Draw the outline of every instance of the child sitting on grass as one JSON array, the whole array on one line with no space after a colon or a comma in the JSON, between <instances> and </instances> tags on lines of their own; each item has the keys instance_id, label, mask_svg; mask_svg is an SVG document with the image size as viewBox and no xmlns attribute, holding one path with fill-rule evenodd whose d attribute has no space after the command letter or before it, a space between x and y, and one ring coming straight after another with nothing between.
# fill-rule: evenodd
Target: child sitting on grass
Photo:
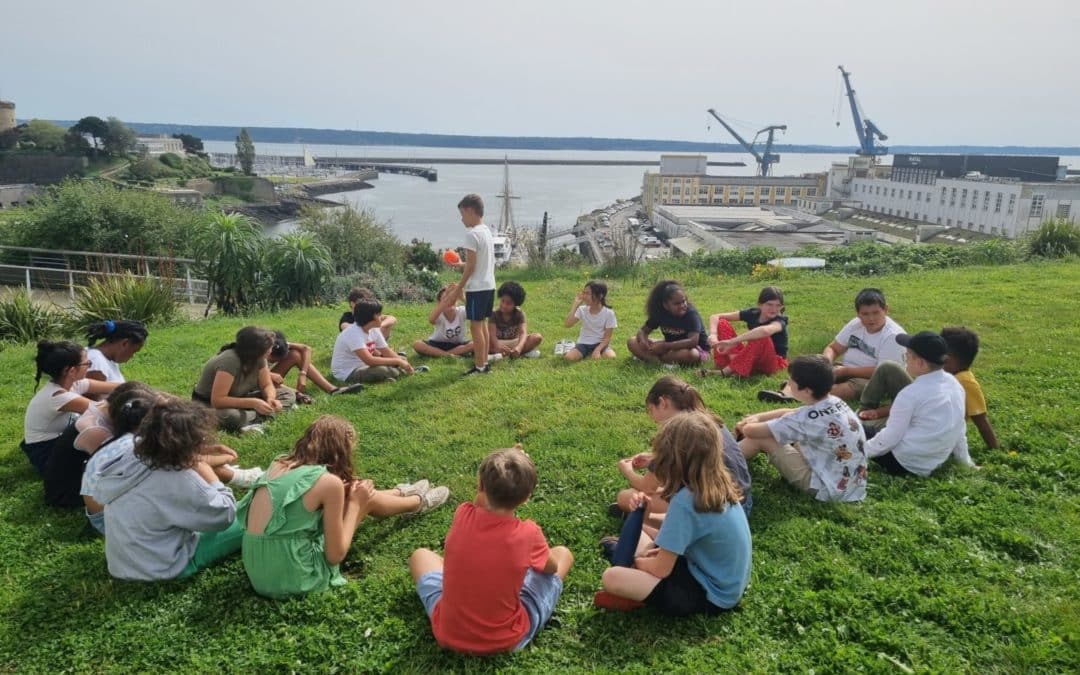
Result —
<instances>
[{"instance_id":1,"label":"child sitting on grass","mask_svg":"<svg viewBox=\"0 0 1080 675\"><path fill-rule=\"evenodd\" d=\"M748 462L761 452L766 452L770 461L790 484L822 501L860 501L865 498L867 469L864 432L855 414L844 401L829 393L833 386L833 367L823 355L796 357L788 367L789 380L786 386L803 406L796 409L784 408L746 417L736 425L736 432L742 435L740 446Z\"/></svg>"},{"instance_id":2,"label":"child sitting on grass","mask_svg":"<svg viewBox=\"0 0 1080 675\"><path fill-rule=\"evenodd\" d=\"M745 378L755 374L771 375L787 368L788 335L787 330L788 318L784 313L783 291L773 285L760 290L756 307L733 312L710 315L708 340L711 347L716 370L701 370L701 375L739 376ZM745 322L749 330L738 336L730 322L737 320Z\"/></svg>"},{"instance_id":3,"label":"child sitting on grass","mask_svg":"<svg viewBox=\"0 0 1080 675\"><path fill-rule=\"evenodd\" d=\"M279 457L239 504L237 520L245 527L242 540L242 559L244 568L255 591L265 597L282 598L326 590L346 583L339 570L339 565L349 551L357 527L366 516L386 517L391 515L425 513L445 503L449 495L447 487L430 488L427 480L399 486L393 490L376 491L371 480L358 480L352 467L357 435L350 423L340 417L322 416L310 425L287 456Z\"/></svg>"},{"instance_id":4,"label":"child sitting on grass","mask_svg":"<svg viewBox=\"0 0 1080 675\"><path fill-rule=\"evenodd\" d=\"M361 299L355 303L353 312L356 322L341 332L336 338L331 361L331 371L335 378L348 384L362 383L391 382L398 378L415 372L407 359L394 352L388 345L380 328L382 304L376 299ZM421 372L428 369L424 366L420 366Z\"/></svg>"},{"instance_id":5,"label":"child sitting on grass","mask_svg":"<svg viewBox=\"0 0 1080 675\"><path fill-rule=\"evenodd\" d=\"M607 285L600 281L593 280L587 283L583 291L578 294L564 323L568 329L580 321L582 325L577 342L574 347L565 352L564 358L569 361L579 361L590 356L595 359L614 358L616 354L610 345L614 330L617 326L616 314L607 303Z\"/></svg>"},{"instance_id":6,"label":"child sitting on grass","mask_svg":"<svg viewBox=\"0 0 1080 675\"><path fill-rule=\"evenodd\" d=\"M489 327L490 358L494 359L523 357L528 358L540 358L539 346L543 339L540 333L529 333L525 314L521 308L526 298L526 292L518 282L509 281L503 283L498 289L496 295L499 302L491 316Z\"/></svg>"},{"instance_id":7,"label":"child sitting on grass","mask_svg":"<svg viewBox=\"0 0 1080 675\"><path fill-rule=\"evenodd\" d=\"M719 427L708 413L688 412L679 414L667 421L654 439L655 472L663 488L660 496L669 501L669 509L655 541L646 534L642 534L631 566L614 566L605 571L602 578L603 589L594 596L595 606L606 609L627 610L647 605L666 615L716 614L737 605L748 584L751 570L751 537L746 517L739 503L741 494L722 462L723 442ZM636 501L647 501L650 496L639 492Z\"/></svg>"},{"instance_id":8,"label":"child sitting on grass","mask_svg":"<svg viewBox=\"0 0 1080 675\"><path fill-rule=\"evenodd\" d=\"M449 292L449 287L445 286L438 291L436 305L428 317L428 321L433 327L433 332L427 340L418 340L413 343L413 348L418 354L433 357L464 356L471 355L473 348L473 343L467 339L464 329L464 323L466 319L466 308L462 305L456 305L456 299Z\"/></svg>"},{"instance_id":9,"label":"child sitting on grass","mask_svg":"<svg viewBox=\"0 0 1080 675\"><path fill-rule=\"evenodd\" d=\"M274 331L274 342L267 360L273 366L270 371L271 379L276 388L284 385L284 378L292 368L296 367L298 371L295 393L296 402L300 404L310 404L314 401L306 392L306 387L309 380L329 395L335 395L359 392L363 385L356 384L339 387L330 383L312 363L312 348L306 344L289 342L282 331Z\"/></svg>"},{"instance_id":10,"label":"child sitting on grass","mask_svg":"<svg viewBox=\"0 0 1080 675\"><path fill-rule=\"evenodd\" d=\"M352 289L348 295L348 302L350 306L350 311L343 313L339 320L339 332L343 331L355 322L354 312L356 303L361 300L377 300L376 296L370 289L362 287L357 287ZM397 318L388 314L384 314L380 316L379 330L387 341L390 339L392 330L397 322Z\"/></svg>"},{"instance_id":11,"label":"child sitting on grass","mask_svg":"<svg viewBox=\"0 0 1080 675\"><path fill-rule=\"evenodd\" d=\"M650 292L645 307L647 318L641 329L628 340L627 346L633 356L645 362L678 365L698 365L708 357L709 349L707 337L700 314L689 301L685 292L676 281L664 280L657 283ZM652 340L647 336L658 328L662 332L663 340Z\"/></svg>"},{"instance_id":12,"label":"child sitting on grass","mask_svg":"<svg viewBox=\"0 0 1080 675\"><path fill-rule=\"evenodd\" d=\"M904 359L908 373L915 379L895 396L885 427L866 443L867 454L889 474L928 476L952 455L965 464L971 463L967 447L965 417L965 391L956 378L944 370L948 349L945 339L931 330L912 335L901 334L896 337L896 342L907 349Z\"/></svg>"},{"instance_id":13,"label":"child sitting on grass","mask_svg":"<svg viewBox=\"0 0 1080 675\"><path fill-rule=\"evenodd\" d=\"M232 492L216 476L212 467L202 459L202 453L212 442L216 426L212 412L202 404L162 396L154 404L141 424L133 453L123 454L102 466L97 476L97 496L105 506L106 552L109 573L115 578L148 581L186 578L239 549L241 531L230 527L235 520L236 504Z\"/></svg>"},{"instance_id":14,"label":"child sitting on grass","mask_svg":"<svg viewBox=\"0 0 1080 675\"><path fill-rule=\"evenodd\" d=\"M513 512L530 498L538 480L534 463L519 447L494 451L481 464L478 477L478 493L475 502L460 504L445 540L445 559L427 549L417 549L409 559L409 569L430 620L435 638L441 647L471 654L483 655L522 649L533 639L552 615L563 588L563 582L573 563L573 556L567 547L550 548L540 527L532 521L518 519Z\"/></svg>"}]
</instances>

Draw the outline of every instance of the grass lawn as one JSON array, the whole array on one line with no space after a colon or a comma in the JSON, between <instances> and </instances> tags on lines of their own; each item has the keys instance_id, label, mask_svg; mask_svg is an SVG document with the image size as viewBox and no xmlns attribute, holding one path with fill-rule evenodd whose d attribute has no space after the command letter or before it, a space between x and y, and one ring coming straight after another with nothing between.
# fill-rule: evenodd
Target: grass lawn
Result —
<instances>
[{"instance_id":1,"label":"grass lawn","mask_svg":"<svg viewBox=\"0 0 1080 675\"><path fill-rule=\"evenodd\" d=\"M577 336L560 325L583 278L527 282L529 327L545 333L544 359L497 364L493 376L461 380L466 361L431 362L433 372L347 397L318 399L272 423L265 437L229 438L246 465L266 463L289 446L319 413L347 416L359 430L358 468L381 487L423 476L452 487L452 505L416 520L365 521L345 564L348 586L286 603L262 599L251 591L238 558L184 581L150 585L114 581L107 576L102 540L90 535L82 515L43 507L40 486L19 447L24 409L33 389L32 348L10 347L1 352L0 450L0 671L355 671L469 669L679 671L1076 672L1080 666L1080 499L1080 366L1080 265L1070 262L951 270L869 279L808 276L785 280L793 354L818 352L853 314L852 298L866 284L884 288L896 319L911 332L962 323L980 332L984 347L975 364L1003 450L990 452L968 428L978 472L950 464L930 479L897 479L871 468L867 501L859 505L820 504L790 490L762 456L752 464L754 565L751 584L738 610L716 618L668 621L650 612L610 614L592 609L591 600L605 566L596 541L619 527L605 509L622 483L616 460L645 449L655 428L644 412L643 395L663 370L627 360L624 339L640 325L647 281L614 280L609 298L622 324L615 334L619 360L569 365L550 355L557 338ZM567 544L578 558L552 624L524 652L483 661L439 651L406 571L405 560L416 546L440 548L457 503L473 498L478 461L490 450L522 442L539 467L540 487L519 513L540 523L552 544ZM153 331L148 344L125 368L125 375L182 395L189 394L202 364L246 322L280 328L292 339L314 345L319 367L327 367L341 306L235 319L216 319ZM688 275L688 292L703 314L751 306L762 283L743 278L712 278ZM729 422L762 408L754 394L780 377L739 383L715 378L698 384L710 406ZM401 320L390 344L400 347L428 334L425 306L389 307Z\"/></svg>"}]
</instances>

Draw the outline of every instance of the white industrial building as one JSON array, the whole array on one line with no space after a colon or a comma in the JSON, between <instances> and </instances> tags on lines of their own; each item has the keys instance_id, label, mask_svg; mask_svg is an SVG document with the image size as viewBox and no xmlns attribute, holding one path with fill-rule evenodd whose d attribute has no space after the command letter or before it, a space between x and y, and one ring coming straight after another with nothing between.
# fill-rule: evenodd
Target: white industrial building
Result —
<instances>
[{"instance_id":1,"label":"white industrial building","mask_svg":"<svg viewBox=\"0 0 1080 675\"><path fill-rule=\"evenodd\" d=\"M181 155L185 154L182 140L163 135L156 136L141 136L137 138L135 143L136 151L140 154L151 156L158 156L163 154L170 153Z\"/></svg>"},{"instance_id":2,"label":"white industrial building","mask_svg":"<svg viewBox=\"0 0 1080 675\"><path fill-rule=\"evenodd\" d=\"M1074 223L1080 222L1080 181L1067 180L1057 157L938 155L896 155L892 167L885 166L843 178L835 170L830 173L830 194L863 211L903 219L991 235L1013 238L1035 229L1049 219L1061 219Z\"/></svg>"}]
</instances>

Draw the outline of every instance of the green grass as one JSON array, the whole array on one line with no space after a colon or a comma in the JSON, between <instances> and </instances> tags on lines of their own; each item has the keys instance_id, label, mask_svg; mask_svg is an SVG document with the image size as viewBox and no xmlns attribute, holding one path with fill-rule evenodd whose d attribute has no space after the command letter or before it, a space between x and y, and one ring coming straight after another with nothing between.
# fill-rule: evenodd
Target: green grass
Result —
<instances>
[{"instance_id":1,"label":"green grass","mask_svg":"<svg viewBox=\"0 0 1080 675\"><path fill-rule=\"evenodd\" d=\"M785 281L794 354L819 351L851 315L856 290L871 283L886 290L896 319L912 332L962 323L980 332L984 346L975 366L1004 450L989 452L969 429L978 472L950 465L929 479L897 479L872 470L868 497L862 505L821 504L793 492L762 457L754 462L753 577L739 610L717 618L668 621L646 611L626 616L595 611L590 604L605 565L595 542L618 528L604 510L622 484L615 460L646 448L654 428L643 410L643 394L662 371L626 360L569 365L549 355L556 339L577 335L560 324L583 277L527 282L529 326L546 334L545 359L498 364L492 377L460 380L465 362L435 362L431 373L342 398L323 397L273 423L266 437L229 439L246 464L266 464L322 412L344 415L358 428L360 472L382 486L425 476L451 485L453 503L473 498L478 461L491 449L522 442L539 467L539 490L519 513L540 522L552 544L568 544L578 558L555 618L524 653L477 661L438 650L404 564L416 546L439 547L453 516L452 506L415 520L367 521L361 526L345 566L350 584L330 592L285 602L267 601L251 592L239 560L233 559L186 582L148 585L111 581L106 572L102 541L88 535L82 516L42 507L41 487L18 448L24 407L32 392L32 349L9 346L0 356L6 379L0 387L0 560L0 671L263 671L504 670L702 671L1075 672L1080 666L1080 582L1078 578L1080 450L1076 405L1080 400L1079 265L1063 262L941 271L870 279L802 276ZM183 395L190 391L201 365L245 320L216 319L154 331L146 347L124 370L128 376ZM248 318L316 346L319 366L327 366L340 306ZM748 306L760 287L746 278L708 278L695 273L688 291L703 313ZM738 383L715 379L699 384L708 403L728 421L762 408L753 395L774 379ZM617 343L640 325L646 282L615 279L610 296L621 322ZM400 318L395 347L427 334L425 306L389 307Z\"/></svg>"}]
</instances>

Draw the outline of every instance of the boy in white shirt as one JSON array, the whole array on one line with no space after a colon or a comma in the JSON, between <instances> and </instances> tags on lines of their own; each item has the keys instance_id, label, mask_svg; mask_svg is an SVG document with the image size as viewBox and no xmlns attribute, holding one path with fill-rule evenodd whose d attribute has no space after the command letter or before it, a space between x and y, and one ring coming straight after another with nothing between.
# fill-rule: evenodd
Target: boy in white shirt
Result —
<instances>
[{"instance_id":1,"label":"boy in white shirt","mask_svg":"<svg viewBox=\"0 0 1080 675\"><path fill-rule=\"evenodd\" d=\"M413 348L418 354L433 357L464 356L472 353L473 343L465 339L463 323L465 316L465 306L455 305L453 296L447 293L448 287L444 287L438 291L436 306L429 315L428 320L434 327L432 334L427 340L418 340L413 343Z\"/></svg>"},{"instance_id":2,"label":"boy in white shirt","mask_svg":"<svg viewBox=\"0 0 1080 675\"><path fill-rule=\"evenodd\" d=\"M877 366L884 361L901 362L904 351L896 342L896 337L905 330L888 316L889 308L882 290L874 288L864 288L857 295L855 301L856 316L846 324L822 353L830 363L841 357L841 365L834 366L834 385L830 393L839 398L850 401L857 401ZM778 392L764 390L758 393L759 400L767 402L792 402L796 400L786 386Z\"/></svg>"},{"instance_id":3,"label":"boy in white shirt","mask_svg":"<svg viewBox=\"0 0 1080 675\"><path fill-rule=\"evenodd\" d=\"M787 384L794 397L805 405L796 409L781 409L746 417L735 426L736 433L741 435L740 448L748 461L761 452L768 454L769 460L790 484L822 501L860 502L866 495L867 468L864 431L855 414L845 402L829 393L834 384L832 364L823 355L795 357L788 367L789 377Z\"/></svg>"},{"instance_id":4,"label":"boy in white shirt","mask_svg":"<svg viewBox=\"0 0 1080 675\"><path fill-rule=\"evenodd\" d=\"M490 372L487 360L489 349L488 320L492 314L496 290L495 273L494 244L491 231L483 222L484 206L480 195L468 194L459 202L458 207L462 222L467 230L463 248L468 252L464 262L456 266L464 271L460 282L449 287L448 294L455 303L464 293L466 313L473 342L474 365L463 375L486 374Z\"/></svg>"},{"instance_id":5,"label":"boy in white shirt","mask_svg":"<svg viewBox=\"0 0 1080 675\"><path fill-rule=\"evenodd\" d=\"M412 374L414 369L405 358L398 355L389 347L380 328L382 304L377 300L373 298L357 300L353 312L355 322L337 335L331 361L331 369L335 378L348 384L391 381L406 374Z\"/></svg>"},{"instance_id":6,"label":"boy in white shirt","mask_svg":"<svg viewBox=\"0 0 1080 675\"><path fill-rule=\"evenodd\" d=\"M912 336L903 334L896 337L897 343L906 348L905 359L907 371L915 380L897 394L884 428L867 442L867 454L890 474L927 476L954 454L962 463L966 457L969 463L966 435L964 390L957 379L943 369L949 347L940 334L924 331Z\"/></svg>"}]
</instances>

